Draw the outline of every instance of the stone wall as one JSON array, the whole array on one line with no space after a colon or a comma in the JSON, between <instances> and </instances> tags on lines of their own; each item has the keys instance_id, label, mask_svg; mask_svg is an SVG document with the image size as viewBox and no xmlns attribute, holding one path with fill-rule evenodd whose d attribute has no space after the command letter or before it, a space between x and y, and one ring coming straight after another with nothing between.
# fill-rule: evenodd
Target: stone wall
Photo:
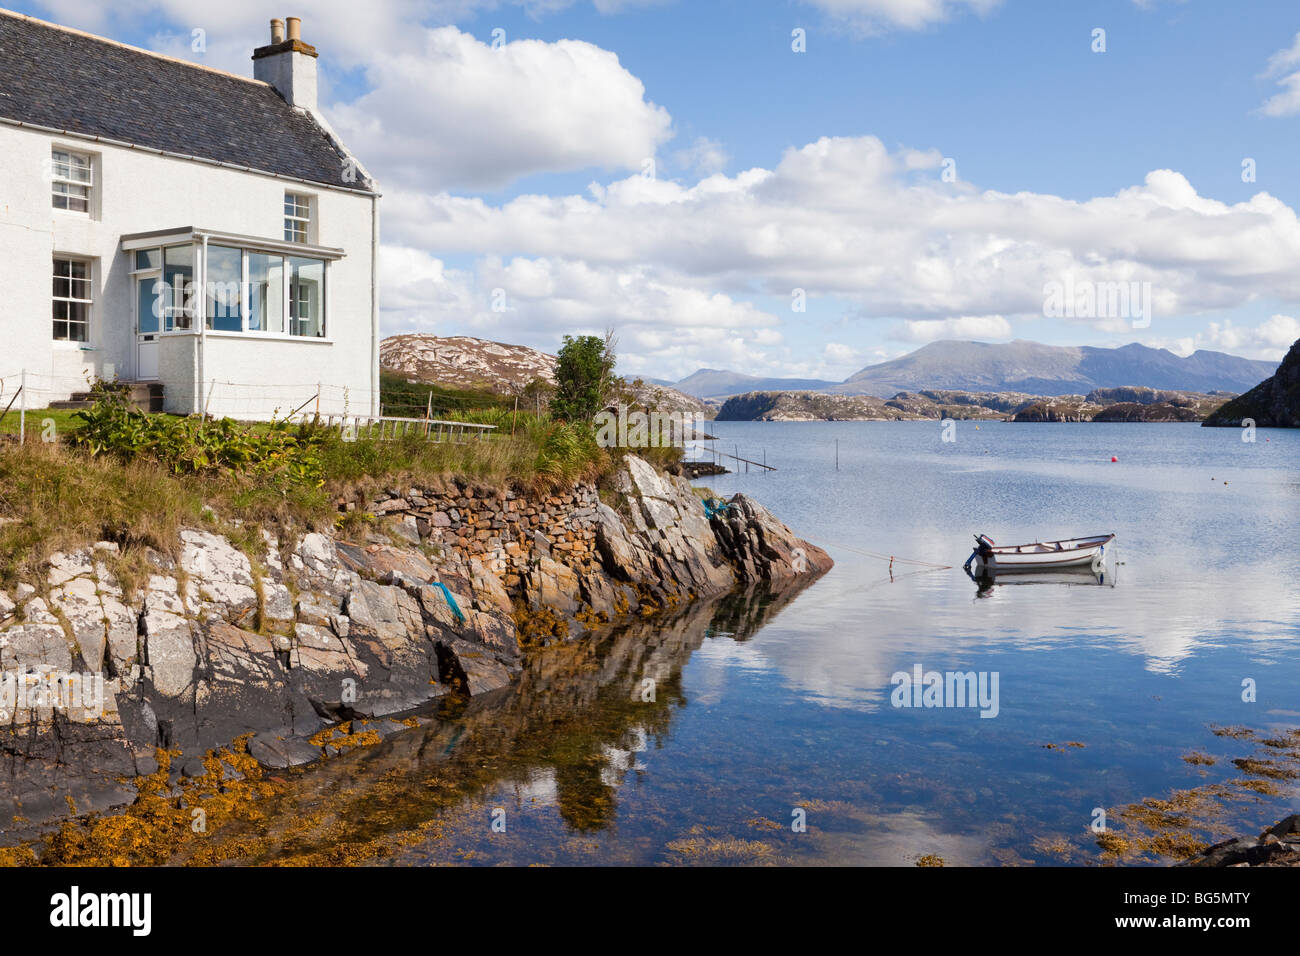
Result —
<instances>
[{"instance_id":1,"label":"stone wall","mask_svg":"<svg viewBox=\"0 0 1300 956\"><path fill-rule=\"evenodd\" d=\"M395 488L371 501L341 500L340 510L367 513L356 535L300 534L281 540L263 530L263 547L246 555L214 529L184 529L176 555L148 551L149 574L128 590L117 572L118 545L105 541L51 558L44 578L0 597L0 737L0 821L17 818L32 827L66 812L69 796L81 811L120 804L134 795L121 780L154 771L156 746L184 752L172 765L184 773L202 774L201 755L247 733L249 753L268 768L293 766L328 755L312 736L346 719L383 733L401 729L393 719L417 712L445 695L478 696L506 688L519 672L526 644L573 638L626 615L651 613L744 584L815 576L831 567L826 553L801 540L754 501L739 495L710 519L686 480L664 476L631 456L606 501L588 484L546 497L455 482L439 488Z\"/></svg>"}]
</instances>

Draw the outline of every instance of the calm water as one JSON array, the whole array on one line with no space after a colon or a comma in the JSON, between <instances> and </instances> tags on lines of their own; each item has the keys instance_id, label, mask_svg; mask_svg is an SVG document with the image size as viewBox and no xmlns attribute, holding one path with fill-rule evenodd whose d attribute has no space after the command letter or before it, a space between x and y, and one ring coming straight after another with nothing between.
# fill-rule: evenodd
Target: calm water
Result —
<instances>
[{"instance_id":1,"label":"calm water","mask_svg":"<svg viewBox=\"0 0 1300 956\"><path fill-rule=\"evenodd\" d=\"M1211 725L1300 728L1300 547L1300 433L1263 431L1248 445L1235 430L1182 425L961 423L954 444L942 443L938 423L715 423L719 447L766 459L780 470L705 479L718 494L751 493L805 537L825 547L837 561L834 571L798 594L703 605L669 622L637 627L597 645L541 653L517 690L303 775L288 816L334 804L332 839L372 840L393 862L562 863L795 862L909 865L926 853L952 864L1095 863L1099 856L1087 828L1094 810L1240 776L1229 760L1255 748L1211 733ZM1104 580L996 586L982 594L961 569L976 531L1006 543L1113 531L1118 535ZM975 709L902 709L890 705L890 676L914 668L999 673L999 714L983 720ZM1231 807L1225 823L1251 832L1300 805L1286 793ZM861 555L859 549L954 565L950 570L918 573ZM1198 749L1219 758L1213 766L1193 766L1181 758ZM807 833L791 832L797 807L807 816ZM1256 702L1241 700L1245 678L1256 681ZM656 680L654 702L639 694L646 677ZM490 827L496 809L504 810L505 833Z\"/></svg>"}]
</instances>

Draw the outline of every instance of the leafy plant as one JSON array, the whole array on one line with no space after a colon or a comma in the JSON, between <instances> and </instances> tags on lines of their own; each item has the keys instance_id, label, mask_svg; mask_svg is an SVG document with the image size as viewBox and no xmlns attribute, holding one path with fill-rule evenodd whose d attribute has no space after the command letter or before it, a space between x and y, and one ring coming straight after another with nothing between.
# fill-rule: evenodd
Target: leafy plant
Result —
<instances>
[{"instance_id":1,"label":"leafy plant","mask_svg":"<svg viewBox=\"0 0 1300 956\"><path fill-rule=\"evenodd\" d=\"M111 455L123 460L150 459L164 466L175 475L229 473L276 484L318 486L323 483L321 449L329 434L323 427L309 423L295 426L285 420L255 427L228 419L212 420L146 414L128 405L121 396L107 391L88 409L73 416L81 422L70 439L93 456Z\"/></svg>"}]
</instances>

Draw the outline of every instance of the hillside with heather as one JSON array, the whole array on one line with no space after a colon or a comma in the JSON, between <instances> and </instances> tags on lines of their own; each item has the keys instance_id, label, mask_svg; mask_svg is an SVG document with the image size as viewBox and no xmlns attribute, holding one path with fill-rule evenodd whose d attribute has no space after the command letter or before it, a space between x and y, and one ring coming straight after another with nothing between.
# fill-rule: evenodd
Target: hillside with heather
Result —
<instances>
[{"instance_id":1,"label":"hillside with heather","mask_svg":"<svg viewBox=\"0 0 1300 956\"><path fill-rule=\"evenodd\" d=\"M380 344L380 364L385 372L402 376L406 380L452 389L485 391L503 395L520 394L531 386L545 390L554 386L557 356L532 348L466 336L436 336L424 333L407 333L387 337ZM623 400L627 403L659 410L712 416L713 409L704 402L673 388L634 378L626 379Z\"/></svg>"}]
</instances>

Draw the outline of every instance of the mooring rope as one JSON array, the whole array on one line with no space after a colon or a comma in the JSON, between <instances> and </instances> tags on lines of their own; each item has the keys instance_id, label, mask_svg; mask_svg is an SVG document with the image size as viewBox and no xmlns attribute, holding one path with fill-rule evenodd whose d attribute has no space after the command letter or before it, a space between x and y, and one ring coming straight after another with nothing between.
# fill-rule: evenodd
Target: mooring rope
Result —
<instances>
[{"instance_id":1,"label":"mooring rope","mask_svg":"<svg viewBox=\"0 0 1300 956\"><path fill-rule=\"evenodd\" d=\"M827 541L826 543L834 547L865 556L889 561L891 566L895 563L918 566L928 570L945 570L950 569L954 566L906 558L902 558L887 554L874 552L845 545L835 542Z\"/></svg>"}]
</instances>

